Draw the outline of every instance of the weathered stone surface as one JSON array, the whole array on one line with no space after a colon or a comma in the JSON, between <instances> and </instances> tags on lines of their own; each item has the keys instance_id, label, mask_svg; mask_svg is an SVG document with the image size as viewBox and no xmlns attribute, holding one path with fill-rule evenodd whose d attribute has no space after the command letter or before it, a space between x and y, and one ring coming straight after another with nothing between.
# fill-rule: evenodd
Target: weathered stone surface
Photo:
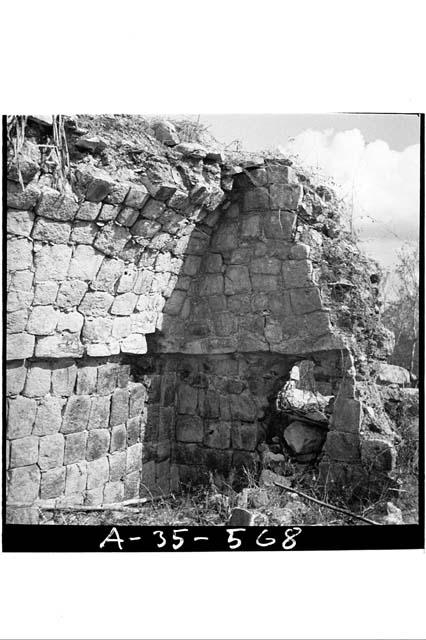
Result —
<instances>
[{"instance_id":1,"label":"weathered stone surface","mask_svg":"<svg viewBox=\"0 0 426 640\"><path fill-rule=\"evenodd\" d=\"M36 464L30 466L13 469L9 471L9 476L8 493L7 497L10 504L17 503L31 504L38 498L40 483L40 471Z\"/></svg>"},{"instance_id":2,"label":"weathered stone surface","mask_svg":"<svg viewBox=\"0 0 426 640\"><path fill-rule=\"evenodd\" d=\"M198 399L197 393L195 389L189 385L181 383L178 388L177 398L178 404L178 412L182 414L196 415L196 411Z\"/></svg>"},{"instance_id":3,"label":"weathered stone surface","mask_svg":"<svg viewBox=\"0 0 426 640\"><path fill-rule=\"evenodd\" d=\"M136 471L140 471L142 467L142 443L138 443L131 446L127 448L126 470L126 474L132 473Z\"/></svg>"},{"instance_id":4,"label":"weathered stone surface","mask_svg":"<svg viewBox=\"0 0 426 640\"><path fill-rule=\"evenodd\" d=\"M13 235L22 236L29 236L34 222L34 215L32 212L23 210L9 209L7 212L7 232Z\"/></svg>"},{"instance_id":5,"label":"weathered stone surface","mask_svg":"<svg viewBox=\"0 0 426 640\"><path fill-rule=\"evenodd\" d=\"M12 468L28 466L37 463L38 457L38 453L39 437L31 436L15 439L11 442L9 466Z\"/></svg>"},{"instance_id":6,"label":"weathered stone surface","mask_svg":"<svg viewBox=\"0 0 426 640\"><path fill-rule=\"evenodd\" d=\"M31 357L34 352L34 348L35 340L34 336L26 333L18 333L14 334L9 334L6 343L6 356L7 360L19 360Z\"/></svg>"},{"instance_id":7,"label":"weathered stone surface","mask_svg":"<svg viewBox=\"0 0 426 640\"><path fill-rule=\"evenodd\" d=\"M75 247L74 253L69 266L68 277L83 280L92 280L95 276L99 268L103 258L92 246L80 244Z\"/></svg>"},{"instance_id":8,"label":"weathered stone surface","mask_svg":"<svg viewBox=\"0 0 426 640\"><path fill-rule=\"evenodd\" d=\"M251 261L250 265L250 269L251 273L263 274L278 275L281 269L281 261L276 258L270 257L264 256L266 257L257 258Z\"/></svg>"},{"instance_id":9,"label":"weathered stone surface","mask_svg":"<svg viewBox=\"0 0 426 640\"><path fill-rule=\"evenodd\" d=\"M75 462L79 462L85 459L86 454L87 432L83 431L78 433L72 433L65 436L65 440L64 463L66 465L71 464Z\"/></svg>"},{"instance_id":10,"label":"weathered stone surface","mask_svg":"<svg viewBox=\"0 0 426 640\"><path fill-rule=\"evenodd\" d=\"M70 192L61 193L53 189L45 187L42 190L40 199L36 208L37 215L47 218L62 221L72 220L75 216L79 207L76 197Z\"/></svg>"},{"instance_id":11,"label":"weathered stone surface","mask_svg":"<svg viewBox=\"0 0 426 640\"><path fill-rule=\"evenodd\" d=\"M61 283L56 302L57 306L64 309L68 309L79 305L88 287L87 283L81 280L73 279Z\"/></svg>"},{"instance_id":12,"label":"weathered stone surface","mask_svg":"<svg viewBox=\"0 0 426 640\"><path fill-rule=\"evenodd\" d=\"M59 284L54 281L45 281L37 284L35 288L35 292L33 302L34 305L50 305L55 303L57 295Z\"/></svg>"},{"instance_id":13,"label":"weathered stone surface","mask_svg":"<svg viewBox=\"0 0 426 640\"><path fill-rule=\"evenodd\" d=\"M23 238L21 239L11 238L7 244L7 269L11 271L25 270L31 267L33 258L32 251L33 246L31 241Z\"/></svg>"},{"instance_id":14,"label":"weathered stone surface","mask_svg":"<svg viewBox=\"0 0 426 640\"><path fill-rule=\"evenodd\" d=\"M48 280L60 281L65 279L67 274L71 258L72 251L72 247L64 244L57 244L53 245L46 245L38 246L35 255L35 281L40 282Z\"/></svg>"},{"instance_id":15,"label":"weathered stone surface","mask_svg":"<svg viewBox=\"0 0 426 640\"><path fill-rule=\"evenodd\" d=\"M254 523L254 514L246 509L235 507L232 511L231 515L228 521L228 525L232 527L241 527L252 526Z\"/></svg>"},{"instance_id":16,"label":"weathered stone surface","mask_svg":"<svg viewBox=\"0 0 426 640\"><path fill-rule=\"evenodd\" d=\"M77 378L76 393L79 395L90 395L96 393L97 375L97 370L96 366L83 366L78 368Z\"/></svg>"},{"instance_id":17,"label":"weathered stone surface","mask_svg":"<svg viewBox=\"0 0 426 640\"><path fill-rule=\"evenodd\" d=\"M56 329L57 331L62 332L64 331L72 333L80 333L84 322L84 316L76 311L68 311L66 312L59 312L58 317L58 321Z\"/></svg>"},{"instance_id":18,"label":"weathered stone surface","mask_svg":"<svg viewBox=\"0 0 426 640\"><path fill-rule=\"evenodd\" d=\"M275 212L266 213L264 220L264 229L266 238L271 239L281 239L290 241L292 238L295 230L296 218L296 214L286 211L281 211Z\"/></svg>"},{"instance_id":19,"label":"weathered stone surface","mask_svg":"<svg viewBox=\"0 0 426 640\"><path fill-rule=\"evenodd\" d=\"M143 411L145 403L147 399L147 391L144 385L140 383L132 383L129 387L130 394L129 407L129 417L131 418L139 414Z\"/></svg>"},{"instance_id":20,"label":"weathered stone surface","mask_svg":"<svg viewBox=\"0 0 426 640\"><path fill-rule=\"evenodd\" d=\"M233 422L232 425L231 430L232 448L245 450L254 451L258 443L258 430L256 425L245 423Z\"/></svg>"},{"instance_id":21,"label":"weathered stone surface","mask_svg":"<svg viewBox=\"0 0 426 640\"><path fill-rule=\"evenodd\" d=\"M26 375L27 370L23 362L17 361L6 364L6 393L8 396L12 395L16 395L20 393L23 389L25 383Z\"/></svg>"},{"instance_id":22,"label":"weathered stone surface","mask_svg":"<svg viewBox=\"0 0 426 640\"><path fill-rule=\"evenodd\" d=\"M161 229L161 224L153 220L141 217L132 227L131 230L132 235L138 238L153 238L156 233ZM143 213L145 214L145 210Z\"/></svg>"},{"instance_id":23,"label":"weathered stone surface","mask_svg":"<svg viewBox=\"0 0 426 640\"><path fill-rule=\"evenodd\" d=\"M54 366L52 370L52 394L59 396L69 396L72 394L75 384L77 373L77 367L71 359L66 361L63 361Z\"/></svg>"},{"instance_id":24,"label":"weathered stone surface","mask_svg":"<svg viewBox=\"0 0 426 640\"><path fill-rule=\"evenodd\" d=\"M305 260L309 258L310 254L310 246L302 243L297 243L292 246L289 252L289 258L296 260Z\"/></svg>"},{"instance_id":25,"label":"weathered stone surface","mask_svg":"<svg viewBox=\"0 0 426 640\"><path fill-rule=\"evenodd\" d=\"M361 442L361 459L363 464L369 472L389 473L394 469L396 461L396 450L391 444L383 439L377 438L367 439Z\"/></svg>"},{"instance_id":26,"label":"weathered stone surface","mask_svg":"<svg viewBox=\"0 0 426 640\"><path fill-rule=\"evenodd\" d=\"M113 427L111 433L111 438L110 449L111 453L124 450L126 448L127 440L127 434L125 425L121 424Z\"/></svg>"},{"instance_id":27,"label":"weathered stone surface","mask_svg":"<svg viewBox=\"0 0 426 640\"><path fill-rule=\"evenodd\" d=\"M132 208L136 210L142 209L148 200L149 196L147 189L144 185L132 185L129 191L125 200L125 206ZM127 226L131 226L131 223L127 225ZM124 223L119 220L122 224L126 224Z\"/></svg>"},{"instance_id":28,"label":"weathered stone surface","mask_svg":"<svg viewBox=\"0 0 426 640\"><path fill-rule=\"evenodd\" d=\"M92 221L96 219L100 211L101 206L97 203L96 203L86 201L81 204L75 217L77 220Z\"/></svg>"},{"instance_id":29,"label":"weathered stone surface","mask_svg":"<svg viewBox=\"0 0 426 640\"><path fill-rule=\"evenodd\" d=\"M251 284L248 269L246 266L229 266L226 271L225 276L225 294L230 295L251 290Z\"/></svg>"},{"instance_id":30,"label":"weathered stone surface","mask_svg":"<svg viewBox=\"0 0 426 640\"><path fill-rule=\"evenodd\" d=\"M98 231L97 225L91 222L87 221L83 221L79 222L75 222L73 226L70 240L75 243L91 245Z\"/></svg>"},{"instance_id":31,"label":"weathered stone surface","mask_svg":"<svg viewBox=\"0 0 426 640\"><path fill-rule=\"evenodd\" d=\"M111 317L107 316L108 317L98 317L92 318L88 316L85 320L82 335L83 340L87 342L92 342L106 343L111 338L112 332L113 321Z\"/></svg>"},{"instance_id":32,"label":"weathered stone surface","mask_svg":"<svg viewBox=\"0 0 426 640\"><path fill-rule=\"evenodd\" d=\"M93 429L95 430L90 430L88 434L87 445L86 459L89 461L94 460L100 458L105 455L108 451L110 443L110 432L106 429Z\"/></svg>"},{"instance_id":33,"label":"weathered stone surface","mask_svg":"<svg viewBox=\"0 0 426 640\"><path fill-rule=\"evenodd\" d=\"M110 426L113 426L125 423L128 418L129 394L127 388L122 389L116 389L112 396L111 403Z\"/></svg>"},{"instance_id":34,"label":"weathered stone surface","mask_svg":"<svg viewBox=\"0 0 426 640\"><path fill-rule=\"evenodd\" d=\"M231 424L223 421L209 421L206 427L204 437L204 444L209 447L220 449L227 449L230 447L231 429Z\"/></svg>"},{"instance_id":35,"label":"weathered stone surface","mask_svg":"<svg viewBox=\"0 0 426 640\"><path fill-rule=\"evenodd\" d=\"M80 395L82 396L73 396L68 401L64 414L61 432L67 434L85 430L88 422L91 398L88 396Z\"/></svg>"},{"instance_id":36,"label":"weathered stone surface","mask_svg":"<svg viewBox=\"0 0 426 640\"><path fill-rule=\"evenodd\" d=\"M111 504L115 503L120 502L124 499L124 484L121 480L116 482L108 482L105 484L103 496L103 504Z\"/></svg>"},{"instance_id":37,"label":"weathered stone surface","mask_svg":"<svg viewBox=\"0 0 426 640\"><path fill-rule=\"evenodd\" d=\"M255 420L257 413L257 409L251 396L245 393L240 395L230 395L229 397L232 419L238 421L244 421L250 422Z\"/></svg>"},{"instance_id":38,"label":"weathered stone surface","mask_svg":"<svg viewBox=\"0 0 426 640\"><path fill-rule=\"evenodd\" d=\"M155 136L158 140L167 146L173 146L178 145L180 141L176 129L173 124L166 120L162 120L154 124L153 128Z\"/></svg>"},{"instance_id":39,"label":"weathered stone surface","mask_svg":"<svg viewBox=\"0 0 426 640\"><path fill-rule=\"evenodd\" d=\"M99 487L103 485L108 481L109 475L109 465L107 457L104 457L91 461L87 463L87 471L88 475L87 480L87 488L88 490Z\"/></svg>"},{"instance_id":40,"label":"weathered stone surface","mask_svg":"<svg viewBox=\"0 0 426 640\"><path fill-rule=\"evenodd\" d=\"M98 218L98 222L110 222L115 220L120 210L121 209L113 204L103 204L100 212ZM107 196L106 201L112 197L111 193ZM128 190L127 188L123 196L123 200Z\"/></svg>"},{"instance_id":41,"label":"weathered stone surface","mask_svg":"<svg viewBox=\"0 0 426 640\"><path fill-rule=\"evenodd\" d=\"M28 184L23 190L20 184L11 181L7 181L7 206L19 210L29 210L35 207L40 194L40 189L34 184Z\"/></svg>"},{"instance_id":42,"label":"weathered stone surface","mask_svg":"<svg viewBox=\"0 0 426 640\"><path fill-rule=\"evenodd\" d=\"M120 350L124 353L128 353L143 354L147 352L147 346L145 337L141 334L131 334L120 341Z\"/></svg>"},{"instance_id":43,"label":"weathered stone surface","mask_svg":"<svg viewBox=\"0 0 426 640\"><path fill-rule=\"evenodd\" d=\"M82 461L75 464L72 464L66 467L66 473L65 494L67 495L71 494L78 493L85 491L87 482L87 465L86 461Z\"/></svg>"},{"instance_id":44,"label":"weathered stone surface","mask_svg":"<svg viewBox=\"0 0 426 640\"><path fill-rule=\"evenodd\" d=\"M27 324L28 318L28 312L25 308L17 311L12 312L8 312L6 320L7 320L7 333L22 333L25 329Z\"/></svg>"},{"instance_id":45,"label":"weathered stone surface","mask_svg":"<svg viewBox=\"0 0 426 640\"><path fill-rule=\"evenodd\" d=\"M129 239L129 232L127 228L121 227L111 222L104 226L97 236L93 246L106 255L112 257L117 257L123 249Z\"/></svg>"},{"instance_id":46,"label":"weathered stone surface","mask_svg":"<svg viewBox=\"0 0 426 640\"><path fill-rule=\"evenodd\" d=\"M259 187L253 189L244 191L243 211L263 211L269 209L270 203L269 193L267 188L263 187Z\"/></svg>"},{"instance_id":47,"label":"weathered stone surface","mask_svg":"<svg viewBox=\"0 0 426 640\"><path fill-rule=\"evenodd\" d=\"M287 261L283 263L283 275L284 283L287 288L297 288L309 286L312 282L312 265L310 261L306 260L299 260L295 261Z\"/></svg>"},{"instance_id":48,"label":"weathered stone surface","mask_svg":"<svg viewBox=\"0 0 426 640\"><path fill-rule=\"evenodd\" d=\"M298 180L297 179L294 170L290 167L285 165L277 164L269 164L266 169L268 182L273 184L277 183L282 184L290 184Z\"/></svg>"},{"instance_id":49,"label":"weathered stone surface","mask_svg":"<svg viewBox=\"0 0 426 640\"><path fill-rule=\"evenodd\" d=\"M286 442L295 454L301 455L320 452L323 446L326 436L326 431L323 429L315 427L299 421L294 421L284 430L284 438Z\"/></svg>"},{"instance_id":50,"label":"weathered stone surface","mask_svg":"<svg viewBox=\"0 0 426 640\"><path fill-rule=\"evenodd\" d=\"M126 451L118 451L108 457L109 460L110 472L109 478L111 482L115 482L123 479L125 475L126 469L126 458L127 456Z\"/></svg>"},{"instance_id":51,"label":"weathered stone surface","mask_svg":"<svg viewBox=\"0 0 426 640\"><path fill-rule=\"evenodd\" d=\"M50 242L58 244L64 244L68 242L71 231L71 225L67 222L57 222L42 218L37 218L31 236L32 234L33 239L45 242Z\"/></svg>"},{"instance_id":52,"label":"weathered stone surface","mask_svg":"<svg viewBox=\"0 0 426 640\"><path fill-rule=\"evenodd\" d=\"M50 335L54 333L57 324L58 316L57 310L52 305L47 305L45 306L34 307L30 315L27 327L27 332L31 334L40 335Z\"/></svg>"},{"instance_id":53,"label":"weathered stone surface","mask_svg":"<svg viewBox=\"0 0 426 640\"><path fill-rule=\"evenodd\" d=\"M40 493L40 499L46 499L57 498L63 494L65 490L66 471L65 467L60 467L46 471L41 474Z\"/></svg>"},{"instance_id":54,"label":"weathered stone surface","mask_svg":"<svg viewBox=\"0 0 426 640\"><path fill-rule=\"evenodd\" d=\"M402 367L385 363L381 363L377 375L377 382L380 384L397 384L402 386L406 385L410 385L410 375L408 371Z\"/></svg>"},{"instance_id":55,"label":"weathered stone surface","mask_svg":"<svg viewBox=\"0 0 426 640\"><path fill-rule=\"evenodd\" d=\"M322 309L322 304L319 290L315 287L311 287L309 288L303 288L292 290L290 292L290 297L292 308L296 314L303 314Z\"/></svg>"},{"instance_id":56,"label":"weathered stone surface","mask_svg":"<svg viewBox=\"0 0 426 640\"><path fill-rule=\"evenodd\" d=\"M301 202L303 194L303 187L298 184L293 185L277 183L275 183L270 186L270 201L272 209L280 209L295 210Z\"/></svg>"},{"instance_id":57,"label":"weathered stone surface","mask_svg":"<svg viewBox=\"0 0 426 640\"><path fill-rule=\"evenodd\" d=\"M36 413L37 406L35 400L19 396L18 397L9 399L8 402L8 413L7 436L9 439L26 437L31 433Z\"/></svg>"},{"instance_id":58,"label":"weathered stone surface","mask_svg":"<svg viewBox=\"0 0 426 640\"><path fill-rule=\"evenodd\" d=\"M190 415L180 415L177 417L176 428L176 437L178 441L193 443L201 443L204 437L203 430L203 422L198 416Z\"/></svg>"},{"instance_id":59,"label":"weathered stone surface","mask_svg":"<svg viewBox=\"0 0 426 640\"><path fill-rule=\"evenodd\" d=\"M79 311L86 316L106 316L114 301L114 297L109 293L102 291L88 291L85 295L79 306Z\"/></svg>"},{"instance_id":60,"label":"weathered stone surface","mask_svg":"<svg viewBox=\"0 0 426 640\"><path fill-rule=\"evenodd\" d=\"M78 334L71 334L65 331L65 333L52 336L39 337L36 344L35 355L42 358L56 358L79 357L83 355L84 348L80 341Z\"/></svg>"},{"instance_id":61,"label":"weathered stone surface","mask_svg":"<svg viewBox=\"0 0 426 640\"><path fill-rule=\"evenodd\" d=\"M121 315L125 316L130 315L133 311L135 307L137 300L137 295L132 292L128 292L116 296L111 307L111 313L115 315Z\"/></svg>"},{"instance_id":62,"label":"weathered stone surface","mask_svg":"<svg viewBox=\"0 0 426 640\"><path fill-rule=\"evenodd\" d=\"M26 382L24 391L24 395L30 397L39 397L47 395L50 391L51 381L51 370L48 364L40 363L38 364L32 364L28 370Z\"/></svg>"},{"instance_id":63,"label":"weathered stone surface","mask_svg":"<svg viewBox=\"0 0 426 640\"><path fill-rule=\"evenodd\" d=\"M53 435L47 435L40 438L39 449L39 454L38 465L42 471L60 466L63 464L65 440L62 434L57 433Z\"/></svg>"},{"instance_id":64,"label":"weathered stone surface","mask_svg":"<svg viewBox=\"0 0 426 640\"><path fill-rule=\"evenodd\" d=\"M34 425L33 433L34 435L43 436L53 434L59 431L62 421L62 412L61 412L64 401L60 398L52 396L47 396L41 399L37 407L37 412Z\"/></svg>"},{"instance_id":65,"label":"weathered stone surface","mask_svg":"<svg viewBox=\"0 0 426 640\"><path fill-rule=\"evenodd\" d=\"M251 281L253 290L257 291L268 292L278 292L279 287L279 283L278 276L272 275L254 273L251 277Z\"/></svg>"},{"instance_id":66,"label":"weathered stone surface","mask_svg":"<svg viewBox=\"0 0 426 640\"><path fill-rule=\"evenodd\" d=\"M86 197L87 201L98 203L105 199L110 193L113 187L114 183L113 179L105 173L101 176L100 174L93 177L87 186Z\"/></svg>"},{"instance_id":67,"label":"weathered stone surface","mask_svg":"<svg viewBox=\"0 0 426 640\"><path fill-rule=\"evenodd\" d=\"M140 485L140 471L136 471L126 475L125 479L124 488L124 499L130 499L139 497Z\"/></svg>"},{"instance_id":68,"label":"weathered stone surface","mask_svg":"<svg viewBox=\"0 0 426 640\"><path fill-rule=\"evenodd\" d=\"M130 446L140 441L141 437L141 420L139 415L135 417L130 419L126 422L127 438L127 445Z\"/></svg>"},{"instance_id":69,"label":"weathered stone surface","mask_svg":"<svg viewBox=\"0 0 426 640\"><path fill-rule=\"evenodd\" d=\"M331 459L345 462L358 461L360 460L360 450L359 435L348 433L342 433L335 431L330 431L328 434L325 446L325 450Z\"/></svg>"}]
</instances>

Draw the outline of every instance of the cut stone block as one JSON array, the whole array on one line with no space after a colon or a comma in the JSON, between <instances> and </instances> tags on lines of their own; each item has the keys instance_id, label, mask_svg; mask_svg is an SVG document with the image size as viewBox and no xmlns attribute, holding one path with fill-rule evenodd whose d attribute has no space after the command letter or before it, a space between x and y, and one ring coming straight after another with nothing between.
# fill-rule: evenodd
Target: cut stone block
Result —
<instances>
[{"instance_id":1,"label":"cut stone block","mask_svg":"<svg viewBox=\"0 0 426 640\"><path fill-rule=\"evenodd\" d=\"M65 436L65 441L64 464L67 465L84 460L86 456L87 431L77 433L73 433Z\"/></svg>"},{"instance_id":2,"label":"cut stone block","mask_svg":"<svg viewBox=\"0 0 426 640\"><path fill-rule=\"evenodd\" d=\"M120 341L120 348L121 352L126 353L130 353L143 354L147 352L147 346L145 337L141 334L131 334L124 339Z\"/></svg>"},{"instance_id":3,"label":"cut stone block","mask_svg":"<svg viewBox=\"0 0 426 640\"><path fill-rule=\"evenodd\" d=\"M31 504L38 498L40 486L40 471L36 464L31 466L23 467L10 470L8 474L9 479L7 499L9 504L18 503Z\"/></svg>"},{"instance_id":4,"label":"cut stone block","mask_svg":"<svg viewBox=\"0 0 426 640\"><path fill-rule=\"evenodd\" d=\"M106 429L95 429L88 432L86 460L91 461L100 458L105 455L108 451L110 443L110 432Z\"/></svg>"},{"instance_id":5,"label":"cut stone block","mask_svg":"<svg viewBox=\"0 0 426 640\"><path fill-rule=\"evenodd\" d=\"M21 236L29 236L34 222L34 215L32 212L23 210L23 211L18 210L14 209L8 209L7 214L7 233L14 235Z\"/></svg>"},{"instance_id":6,"label":"cut stone block","mask_svg":"<svg viewBox=\"0 0 426 640\"><path fill-rule=\"evenodd\" d=\"M130 238L129 230L124 227L120 227L112 222L110 222L100 231L95 240L94 245L101 252L108 256L114 257L118 256L123 249Z\"/></svg>"},{"instance_id":7,"label":"cut stone block","mask_svg":"<svg viewBox=\"0 0 426 640\"><path fill-rule=\"evenodd\" d=\"M59 284L54 281L47 281L36 284L35 291L33 302L34 305L50 305L55 303L57 295Z\"/></svg>"},{"instance_id":8,"label":"cut stone block","mask_svg":"<svg viewBox=\"0 0 426 640\"><path fill-rule=\"evenodd\" d=\"M115 298L110 294L103 291L88 291L85 295L79 306L79 311L86 316L106 316Z\"/></svg>"},{"instance_id":9,"label":"cut stone block","mask_svg":"<svg viewBox=\"0 0 426 640\"><path fill-rule=\"evenodd\" d=\"M91 461L87 463L87 471L88 475L87 480L87 490L97 488L104 485L108 481L109 477L109 466L108 459L106 456L101 458Z\"/></svg>"},{"instance_id":10,"label":"cut stone block","mask_svg":"<svg viewBox=\"0 0 426 640\"><path fill-rule=\"evenodd\" d=\"M39 438L32 436L28 436L22 438L16 439L11 442L10 456L10 460L9 464L11 468L22 467L28 466L37 463L38 457L38 452Z\"/></svg>"},{"instance_id":11,"label":"cut stone block","mask_svg":"<svg viewBox=\"0 0 426 640\"><path fill-rule=\"evenodd\" d=\"M62 421L62 407L65 401L61 398L48 396L41 400L37 407L37 412L34 425L33 435L42 436L56 433L60 429Z\"/></svg>"},{"instance_id":12,"label":"cut stone block","mask_svg":"<svg viewBox=\"0 0 426 640\"><path fill-rule=\"evenodd\" d=\"M46 218L37 218L32 234L33 240L39 240L43 242L50 242L58 244L64 244L68 242L71 231L71 225L67 222L57 222L45 219Z\"/></svg>"},{"instance_id":13,"label":"cut stone block","mask_svg":"<svg viewBox=\"0 0 426 640\"><path fill-rule=\"evenodd\" d=\"M7 243L7 269L10 271L16 271L28 269L32 267L33 257L33 245L31 241L26 239L20 239L12 238Z\"/></svg>"},{"instance_id":14,"label":"cut stone block","mask_svg":"<svg viewBox=\"0 0 426 640\"><path fill-rule=\"evenodd\" d=\"M69 266L68 274L70 278L74 278L82 280L92 280L95 276L99 268L103 258L104 257L100 254L91 246L83 244L80 244L75 247L74 253Z\"/></svg>"},{"instance_id":15,"label":"cut stone block","mask_svg":"<svg viewBox=\"0 0 426 640\"><path fill-rule=\"evenodd\" d=\"M49 281L53 280L58 281L65 280L68 270L71 258L72 251L72 247L64 244L57 244L53 245L44 245L40 246L35 254L35 282Z\"/></svg>"},{"instance_id":16,"label":"cut stone block","mask_svg":"<svg viewBox=\"0 0 426 640\"><path fill-rule=\"evenodd\" d=\"M41 364L33 364L28 370L24 393L25 396L32 397L41 397L46 395L50 392L51 382L51 369L48 364Z\"/></svg>"},{"instance_id":17,"label":"cut stone block","mask_svg":"<svg viewBox=\"0 0 426 640\"><path fill-rule=\"evenodd\" d=\"M35 400L19 396L18 397L9 399L8 402L8 412L7 435L7 439L20 438L30 435L32 430L36 414L37 406Z\"/></svg>"},{"instance_id":18,"label":"cut stone block","mask_svg":"<svg viewBox=\"0 0 426 640\"><path fill-rule=\"evenodd\" d=\"M65 491L66 470L64 466L59 468L49 470L41 474L40 493L40 499L50 499L60 497Z\"/></svg>"},{"instance_id":19,"label":"cut stone block","mask_svg":"<svg viewBox=\"0 0 426 640\"><path fill-rule=\"evenodd\" d=\"M65 309L69 309L79 305L88 288L88 284L82 280L74 279L61 283L58 294L56 303L58 307Z\"/></svg>"},{"instance_id":20,"label":"cut stone block","mask_svg":"<svg viewBox=\"0 0 426 640\"><path fill-rule=\"evenodd\" d=\"M54 332L57 324L58 316L57 310L51 305L34 307L30 315L27 327L27 332L36 335L52 335Z\"/></svg>"},{"instance_id":21,"label":"cut stone block","mask_svg":"<svg viewBox=\"0 0 426 640\"><path fill-rule=\"evenodd\" d=\"M36 208L37 215L47 218L63 221L72 220L75 216L79 207L77 199L72 193L62 193L48 187L43 187L40 199Z\"/></svg>"},{"instance_id":22,"label":"cut stone block","mask_svg":"<svg viewBox=\"0 0 426 640\"><path fill-rule=\"evenodd\" d=\"M64 454L64 447L65 445L64 436L58 433L54 435L48 435L40 438L39 455L38 464L41 470L45 470L61 466L63 464Z\"/></svg>"},{"instance_id":23,"label":"cut stone block","mask_svg":"<svg viewBox=\"0 0 426 640\"><path fill-rule=\"evenodd\" d=\"M84 352L84 348L79 338L79 334L71 334L67 332L63 332L65 333L52 336L39 337L36 344L35 355L42 358L56 358L81 357Z\"/></svg>"},{"instance_id":24,"label":"cut stone block","mask_svg":"<svg viewBox=\"0 0 426 640\"><path fill-rule=\"evenodd\" d=\"M85 244L89 245L93 244L95 237L98 232L98 226L91 222L82 221L80 222L76 222L73 226L70 241L76 243L81 244Z\"/></svg>"},{"instance_id":25,"label":"cut stone block","mask_svg":"<svg viewBox=\"0 0 426 640\"><path fill-rule=\"evenodd\" d=\"M60 363L52 369L52 394L59 396L70 396L73 392L77 374L77 367L71 359Z\"/></svg>"},{"instance_id":26,"label":"cut stone block","mask_svg":"<svg viewBox=\"0 0 426 640\"><path fill-rule=\"evenodd\" d=\"M89 396L80 395L82 396L74 396L69 399L64 414L61 432L66 434L85 430L88 422L91 400Z\"/></svg>"},{"instance_id":27,"label":"cut stone block","mask_svg":"<svg viewBox=\"0 0 426 640\"><path fill-rule=\"evenodd\" d=\"M81 461L81 462L67 466L66 469L66 480L65 491L66 495L85 491L87 483L87 465L86 461Z\"/></svg>"},{"instance_id":28,"label":"cut stone block","mask_svg":"<svg viewBox=\"0 0 426 640\"><path fill-rule=\"evenodd\" d=\"M17 333L7 335L6 348L6 356L7 360L20 360L32 357L34 353L35 337L27 333Z\"/></svg>"}]
</instances>

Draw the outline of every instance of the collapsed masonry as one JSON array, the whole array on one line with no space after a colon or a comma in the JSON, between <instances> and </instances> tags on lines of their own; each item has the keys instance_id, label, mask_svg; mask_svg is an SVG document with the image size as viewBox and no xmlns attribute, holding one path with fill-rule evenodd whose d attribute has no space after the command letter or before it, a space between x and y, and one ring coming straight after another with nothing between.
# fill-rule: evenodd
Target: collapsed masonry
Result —
<instances>
[{"instance_id":1,"label":"collapsed masonry","mask_svg":"<svg viewBox=\"0 0 426 640\"><path fill-rule=\"evenodd\" d=\"M201 481L207 472L226 479L245 467L256 471L264 444L277 436L276 398L296 364L306 360L313 392L334 398L316 450L323 478L332 485L358 488L388 477L394 463L393 433L375 384L379 364L391 353L391 338L379 323L380 305L378 266L362 256L341 224L339 206L332 190L314 184L282 158L229 158L219 149L193 142L182 142L182 128L163 121L147 126L137 142L124 139L136 118L128 118L118 136L113 118L92 117L82 122L90 130L82 135L80 118L66 121L70 163L66 182L58 153L53 153L51 122L38 118L28 119L25 139L19 144L12 131L9 147L7 207L8 316L7 321L7 494L9 522L31 522L37 505L102 505L153 493L177 491L181 483ZM302 432L293 419L293 454L306 460Z\"/></svg>"}]
</instances>

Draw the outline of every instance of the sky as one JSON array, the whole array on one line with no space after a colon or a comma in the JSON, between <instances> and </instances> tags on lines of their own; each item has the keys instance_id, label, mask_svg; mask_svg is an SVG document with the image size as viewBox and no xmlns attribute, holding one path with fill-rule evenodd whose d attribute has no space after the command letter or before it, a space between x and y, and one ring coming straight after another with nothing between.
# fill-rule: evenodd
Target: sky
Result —
<instances>
[{"instance_id":1,"label":"sky","mask_svg":"<svg viewBox=\"0 0 426 640\"><path fill-rule=\"evenodd\" d=\"M191 117L198 118L218 141L227 144L239 139L243 150L254 151L278 149L284 153L296 154L303 163L317 169L337 182L353 208L354 214L354 226L359 237L360 246L386 270L392 270L397 260L397 251L404 243L418 241L420 172L419 118L415 115L387 114L337 114L274 114L256 115L206 114Z\"/></svg>"}]
</instances>

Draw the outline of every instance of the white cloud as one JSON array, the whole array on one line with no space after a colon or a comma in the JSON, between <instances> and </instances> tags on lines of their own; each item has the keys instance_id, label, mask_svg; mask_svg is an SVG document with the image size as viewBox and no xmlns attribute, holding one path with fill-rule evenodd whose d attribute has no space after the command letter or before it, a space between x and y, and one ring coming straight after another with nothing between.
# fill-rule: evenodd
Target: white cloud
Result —
<instances>
[{"instance_id":1,"label":"white cloud","mask_svg":"<svg viewBox=\"0 0 426 640\"><path fill-rule=\"evenodd\" d=\"M412 145L401 151L392 150L384 140L377 140L367 144L360 130L354 129L336 133L332 130L319 131L307 130L296 136L286 147L280 149L286 154L296 154L302 162L317 168L340 184L349 203L353 203L354 225L359 234L360 240L368 246L370 240L375 239L376 252L379 237L383 242L399 240L401 244L407 240L416 240L418 236L419 204L419 175L420 145ZM381 261L389 264L389 257L384 250L383 256L375 256Z\"/></svg>"}]
</instances>

